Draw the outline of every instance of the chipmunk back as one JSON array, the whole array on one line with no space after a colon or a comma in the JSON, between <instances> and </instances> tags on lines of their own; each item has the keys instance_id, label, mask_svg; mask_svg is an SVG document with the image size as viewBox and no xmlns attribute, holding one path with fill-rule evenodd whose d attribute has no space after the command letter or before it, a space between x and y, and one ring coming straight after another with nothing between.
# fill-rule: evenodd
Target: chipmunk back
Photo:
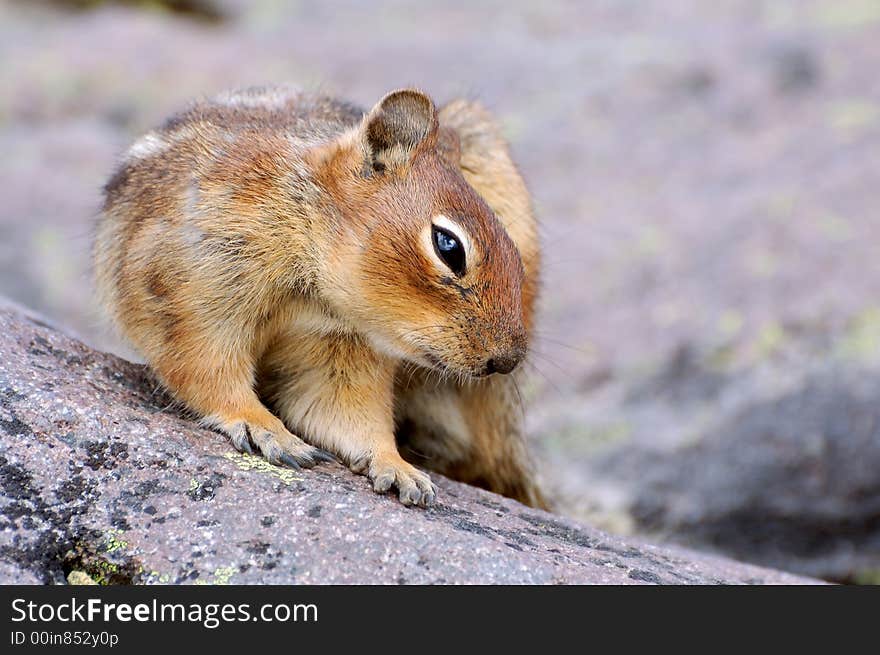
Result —
<instances>
[{"instance_id":1,"label":"chipmunk back","mask_svg":"<svg viewBox=\"0 0 880 655\"><path fill-rule=\"evenodd\" d=\"M259 451L272 463L308 467L334 456L370 478L379 493L395 487L404 504L430 505L437 492L429 477L412 462L535 504L543 504L524 445L513 371L527 354L537 288L538 247L528 196L492 117L477 105L456 101L438 112L429 97L416 90L393 91L367 112L345 102L283 88L230 92L191 107L135 142L108 184L94 249L98 289L115 322L177 399L245 452Z\"/></svg>"}]
</instances>

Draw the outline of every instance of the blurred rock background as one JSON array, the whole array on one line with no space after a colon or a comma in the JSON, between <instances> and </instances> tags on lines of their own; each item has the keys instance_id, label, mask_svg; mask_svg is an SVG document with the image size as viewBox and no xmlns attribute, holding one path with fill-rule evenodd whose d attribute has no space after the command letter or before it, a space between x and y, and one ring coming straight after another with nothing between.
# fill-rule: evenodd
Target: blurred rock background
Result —
<instances>
[{"instance_id":1,"label":"blurred rock background","mask_svg":"<svg viewBox=\"0 0 880 655\"><path fill-rule=\"evenodd\" d=\"M535 199L543 230L545 269L540 331L527 390L530 430L546 483L564 513L616 532L641 534L726 553L737 558L845 582L880 582L880 0L602 0L532 3L517 0L456 3L188 0L139 2L1 0L0 22L0 293L40 311L93 346L131 355L101 328L89 280L89 237L101 186L128 142L194 97L237 86L285 81L338 94L368 106L389 89L417 84L442 102L462 94L481 98L501 119Z\"/></svg>"}]
</instances>

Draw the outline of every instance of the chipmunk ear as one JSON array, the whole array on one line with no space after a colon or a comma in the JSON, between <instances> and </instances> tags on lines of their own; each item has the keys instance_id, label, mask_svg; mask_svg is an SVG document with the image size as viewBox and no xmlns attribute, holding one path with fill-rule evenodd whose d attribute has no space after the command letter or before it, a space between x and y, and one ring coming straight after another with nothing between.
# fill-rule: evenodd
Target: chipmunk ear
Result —
<instances>
[{"instance_id":1,"label":"chipmunk ear","mask_svg":"<svg viewBox=\"0 0 880 655\"><path fill-rule=\"evenodd\" d=\"M420 152L436 144L438 124L434 103L427 95L417 90L405 89L389 93L373 108L365 118L362 130L370 168L375 171L382 171L389 168L397 168L407 164Z\"/></svg>"}]
</instances>

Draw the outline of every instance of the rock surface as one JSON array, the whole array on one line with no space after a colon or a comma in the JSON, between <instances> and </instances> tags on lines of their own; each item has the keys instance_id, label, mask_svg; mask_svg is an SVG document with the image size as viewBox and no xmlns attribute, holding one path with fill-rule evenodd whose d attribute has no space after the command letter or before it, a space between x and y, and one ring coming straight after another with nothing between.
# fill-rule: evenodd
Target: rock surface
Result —
<instances>
[{"instance_id":1,"label":"rock surface","mask_svg":"<svg viewBox=\"0 0 880 655\"><path fill-rule=\"evenodd\" d=\"M776 398L755 402L721 423L699 443L671 453L624 458L619 451L605 461L607 469L620 476L642 472L634 487L630 511L644 532L670 534L678 542L709 545L746 560L832 579L877 584L880 558L880 376L876 371L828 369L811 374L802 385Z\"/></svg>"},{"instance_id":2,"label":"rock surface","mask_svg":"<svg viewBox=\"0 0 880 655\"><path fill-rule=\"evenodd\" d=\"M8 305L0 306L0 518L0 583L61 583L88 575L101 583L796 583L808 580L711 556L625 540L440 477L440 505L428 510L407 509L390 497L373 494L364 479L335 464L303 472L271 466L260 459L236 454L221 436L201 428L172 409L143 367L93 350Z\"/></svg>"}]
</instances>

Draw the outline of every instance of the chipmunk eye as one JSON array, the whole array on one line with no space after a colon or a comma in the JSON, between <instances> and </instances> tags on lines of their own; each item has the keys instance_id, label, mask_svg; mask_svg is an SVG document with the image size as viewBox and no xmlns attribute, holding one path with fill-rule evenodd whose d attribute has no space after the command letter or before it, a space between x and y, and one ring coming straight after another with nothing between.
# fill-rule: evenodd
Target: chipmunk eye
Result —
<instances>
[{"instance_id":1,"label":"chipmunk eye","mask_svg":"<svg viewBox=\"0 0 880 655\"><path fill-rule=\"evenodd\" d=\"M443 229L433 225L433 241L435 250L438 256L449 268L456 276L460 277L465 274L466 260L464 249L459 240L453 234Z\"/></svg>"}]
</instances>

